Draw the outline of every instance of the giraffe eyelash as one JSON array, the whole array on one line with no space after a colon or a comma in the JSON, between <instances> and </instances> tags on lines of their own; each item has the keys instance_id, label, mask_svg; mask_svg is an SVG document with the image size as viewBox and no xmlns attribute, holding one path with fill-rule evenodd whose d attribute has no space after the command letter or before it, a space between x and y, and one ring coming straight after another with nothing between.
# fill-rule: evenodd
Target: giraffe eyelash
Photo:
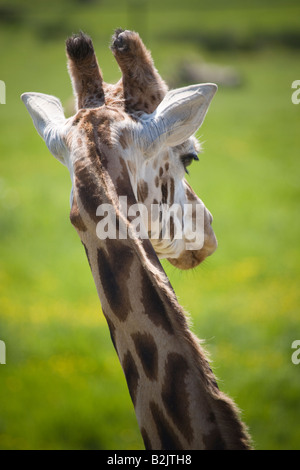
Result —
<instances>
[{"instance_id":1,"label":"giraffe eyelash","mask_svg":"<svg viewBox=\"0 0 300 470\"><path fill-rule=\"evenodd\" d=\"M197 154L193 153L187 153L189 154L182 155L180 158L181 161L184 167L186 173L189 174L189 171L187 170L187 166L192 165L190 164L194 161L192 160L199 161Z\"/></svg>"}]
</instances>

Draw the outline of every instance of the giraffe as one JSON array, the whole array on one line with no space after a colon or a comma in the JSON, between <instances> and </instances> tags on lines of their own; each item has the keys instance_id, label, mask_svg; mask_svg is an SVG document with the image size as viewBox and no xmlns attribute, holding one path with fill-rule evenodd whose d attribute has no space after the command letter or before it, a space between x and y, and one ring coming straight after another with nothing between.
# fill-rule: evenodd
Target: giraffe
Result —
<instances>
[{"instance_id":1,"label":"giraffe","mask_svg":"<svg viewBox=\"0 0 300 470\"><path fill-rule=\"evenodd\" d=\"M195 152L195 142L192 136L201 124L216 88L213 84L194 85L168 92L155 69L150 56L136 33L117 30L113 38L112 49L124 76L115 86L104 84L90 37L83 34L71 36L66 43L69 69L77 102L77 113L66 120L60 101L55 97L39 93L23 93L22 98L37 130L52 154L69 169L72 183L70 220L77 231L85 250L114 347L123 370L145 447L150 450L229 449L251 449L251 440L234 402L219 389L200 342L190 330L187 318L163 269L153 245L148 237L139 237L133 227L132 220L119 203L119 195L126 196L130 204L136 203L138 198L146 200L145 191L138 191L138 177L144 166L137 161L163 161L173 167L171 175L177 171L176 182L179 190L173 192L173 198L187 198L194 206L199 205L203 208L203 229L205 233L203 247L190 257L185 253L189 252L171 244L162 251L171 262L180 258L179 266L185 268L200 262L214 250L215 246L210 214L188 185L177 183L183 179L185 161L179 157ZM105 204L111 208L120 234L118 238L98 238L99 207ZM135 88L140 87L140 96L146 99L141 103L131 86L131 77ZM170 177L165 193L171 193ZM167 198L160 185L160 196ZM148 81L151 89L149 100Z\"/></svg>"},{"instance_id":2,"label":"giraffe","mask_svg":"<svg viewBox=\"0 0 300 470\"><path fill-rule=\"evenodd\" d=\"M170 238L163 238L159 235L150 239L159 258L167 258L170 263L181 269L189 269L195 267L216 250L217 242L212 226L212 215L184 178L184 172L188 173L187 167L193 161L199 160L197 155L201 149L201 145L194 136L189 137L186 141L157 153L154 158L148 159L134 158L127 145L130 140L130 133L125 129L119 134L119 140L122 146L123 157L119 160L130 181L126 183L124 191L119 185L123 184L118 177L114 181L119 195L126 194L129 199L128 187L132 187L133 195L131 199L131 204L135 201L143 203L149 215L151 211L151 203L155 206L170 206L174 204L181 207L183 215L185 203L191 210L191 218L194 219L198 209L203 210L204 242L199 249L186 249L186 239L172 237L174 221L171 215L170 222ZM103 84L101 93L105 93L105 104L126 109L126 113L133 117L152 113L158 106L169 89L158 73L154 65L151 55L136 32L117 29L112 39L111 49L122 72L122 78L114 85L104 83L91 41L85 41L85 48L89 48L89 53L74 62L70 57L71 54L79 54L81 49L74 50L72 46L74 41L80 42L84 35L80 33L67 41L68 66L77 103L76 109L94 107L99 103L99 84ZM207 101L207 105L202 107L204 115L211 97ZM112 178L117 173L112 169ZM148 224L151 229L151 219Z\"/></svg>"}]
</instances>

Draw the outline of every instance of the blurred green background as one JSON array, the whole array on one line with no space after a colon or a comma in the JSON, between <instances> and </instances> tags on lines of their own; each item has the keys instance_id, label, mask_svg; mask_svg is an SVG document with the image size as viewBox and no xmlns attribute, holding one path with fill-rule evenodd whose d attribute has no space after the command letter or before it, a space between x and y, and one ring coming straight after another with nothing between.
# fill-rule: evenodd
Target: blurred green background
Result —
<instances>
[{"instance_id":1,"label":"blurred green background","mask_svg":"<svg viewBox=\"0 0 300 470\"><path fill-rule=\"evenodd\" d=\"M17 1L1 0L0 5L0 79L6 83L6 104L0 104L0 338L6 345L6 365L0 365L0 449L139 449L143 446L121 368L111 342L82 246L69 221L70 180L67 170L52 157L36 132L20 97L24 91L38 91L58 96L67 107L72 91L66 67L64 43L67 36L81 29L91 35L106 82L118 81L120 73L108 47L113 30L118 27L138 30L151 51L158 69L171 86L181 86L207 77L220 85L199 135L205 147L199 162L192 165L188 180L214 216L214 227L219 243L218 251L202 265L191 272L181 272L164 262L165 267L181 303L191 315L194 333L205 340L220 387L239 404L257 449L300 449L300 366L292 363L292 341L300 339L299 302L300 259L299 254L299 156L300 106L292 103L292 82L300 78L300 5L298 0L272 1L202 0L88 0Z\"/></svg>"}]
</instances>

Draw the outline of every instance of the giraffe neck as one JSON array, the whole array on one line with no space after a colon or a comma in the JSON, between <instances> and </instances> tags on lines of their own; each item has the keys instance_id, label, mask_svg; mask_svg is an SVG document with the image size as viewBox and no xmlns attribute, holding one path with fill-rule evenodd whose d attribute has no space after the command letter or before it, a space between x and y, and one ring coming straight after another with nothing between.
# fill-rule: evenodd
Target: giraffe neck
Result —
<instances>
[{"instance_id":1,"label":"giraffe neck","mask_svg":"<svg viewBox=\"0 0 300 470\"><path fill-rule=\"evenodd\" d=\"M185 316L162 270L156 260L156 255L148 242L143 244L130 240L124 242L108 240L103 244L88 236L81 238L84 244L102 306L109 328L112 340L125 375L129 391L135 410L139 426L147 449L162 449L177 450L192 449L241 448L246 447L244 432L233 405L219 390L212 373L197 340L189 330ZM232 426L232 436L225 434L226 427ZM149 254L154 262L149 261Z\"/></svg>"},{"instance_id":2,"label":"giraffe neck","mask_svg":"<svg viewBox=\"0 0 300 470\"><path fill-rule=\"evenodd\" d=\"M118 205L118 198L126 186L130 201L136 202L127 172L113 182L107 170L108 162L117 157L115 153L109 153L109 147L100 146L92 139L93 126L86 128L89 145L87 154L73 163L73 201L70 218L78 232L86 251L104 314L106 318L114 345L124 372L142 436L147 449L165 449L174 450L230 448L249 448L248 438L234 405L218 388L215 379L197 339L190 330L183 310L179 303L149 239L139 240L134 233L131 224ZM109 203L112 213L123 239L97 238L97 226L99 219L99 206Z\"/></svg>"},{"instance_id":3,"label":"giraffe neck","mask_svg":"<svg viewBox=\"0 0 300 470\"><path fill-rule=\"evenodd\" d=\"M80 205L80 214L93 204L99 204L93 193L93 183L86 185L86 166L82 166L81 170L76 172L78 185L75 185L71 221L76 226L86 251L104 314L108 324L112 340L124 372L142 436L147 449L166 449L170 450L248 448L248 438L234 406L230 399L219 391L215 379L197 339L190 331L184 312L179 303L149 240L139 240L129 237L124 240L99 240L96 234L96 220L87 228L79 215L78 205ZM111 198L107 198L108 188L103 180L101 185L94 181L95 187L101 188L106 197L106 201L114 202ZM128 222L122 220L122 215L116 213L116 218L128 227Z\"/></svg>"}]
</instances>

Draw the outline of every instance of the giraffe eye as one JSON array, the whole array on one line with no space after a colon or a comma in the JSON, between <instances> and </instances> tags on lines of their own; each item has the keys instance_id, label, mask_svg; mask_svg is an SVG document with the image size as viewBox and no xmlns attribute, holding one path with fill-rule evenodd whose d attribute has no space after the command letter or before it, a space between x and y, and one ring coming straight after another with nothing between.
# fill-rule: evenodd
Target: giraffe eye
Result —
<instances>
[{"instance_id":1,"label":"giraffe eye","mask_svg":"<svg viewBox=\"0 0 300 470\"><path fill-rule=\"evenodd\" d=\"M187 166L191 165L192 161L194 160L198 161L199 159L196 153L189 153L180 157L182 163L184 167L186 173L189 174L188 169L187 171Z\"/></svg>"}]
</instances>

